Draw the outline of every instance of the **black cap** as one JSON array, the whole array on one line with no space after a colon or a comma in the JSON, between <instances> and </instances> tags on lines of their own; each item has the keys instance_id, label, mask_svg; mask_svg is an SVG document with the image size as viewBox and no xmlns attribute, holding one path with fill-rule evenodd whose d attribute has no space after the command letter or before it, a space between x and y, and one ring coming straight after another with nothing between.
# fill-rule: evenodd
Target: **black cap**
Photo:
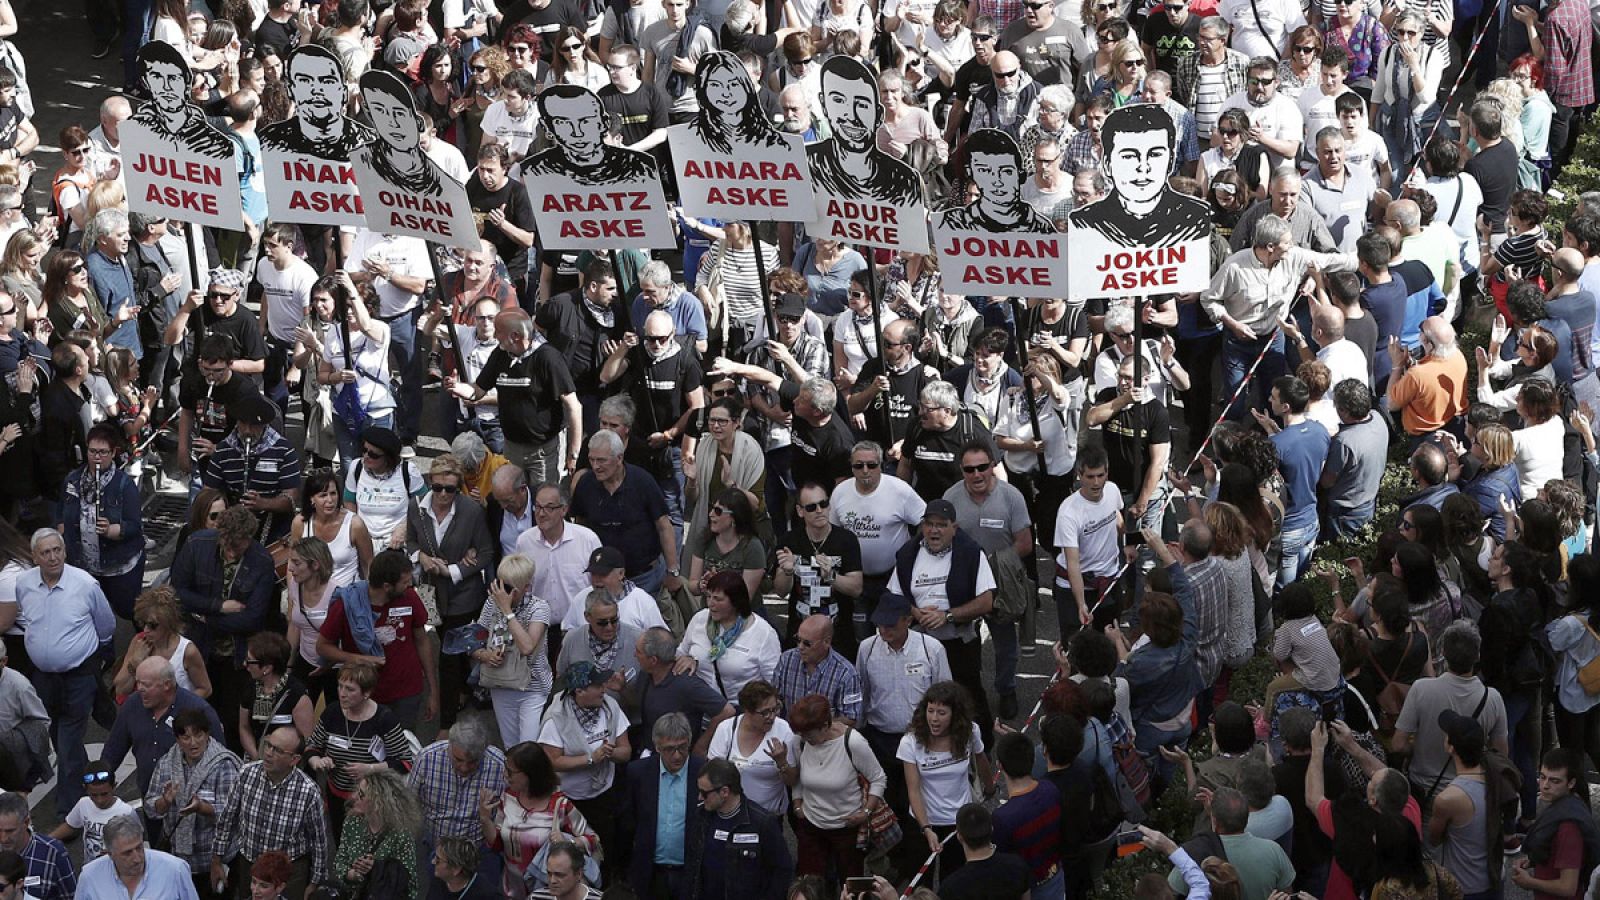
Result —
<instances>
[{"instance_id":1,"label":"black cap","mask_svg":"<svg viewBox=\"0 0 1600 900\"><path fill-rule=\"evenodd\" d=\"M380 427L367 427L362 430L360 436L361 441L376 448L392 460L400 459L403 444L397 434L391 429Z\"/></svg>"},{"instance_id":2,"label":"black cap","mask_svg":"<svg viewBox=\"0 0 1600 900\"><path fill-rule=\"evenodd\" d=\"M952 522L958 521L954 505L949 501L942 498L938 498L927 503L922 519L925 520L931 517L942 518Z\"/></svg>"},{"instance_id":3,"label":"black cap","mask_svg":"<svg viewBox=\"0 0 1600 900\"><path fill-rule=\"evenodd\" d=\"M620 550L612 547L602 547L597 549L591 554L587 570L590 574L605 575L618 569L625 568L625 560Z\"/></svg>"},{"instance_id":4,"label":"black cap","mask_svg":"<svg viewBox=\"0 0 1600 900\"><path fill-rule=\"evenodd\" d=\"M901 618L911 615L912 606L908 599L902 595L892 592L883 593L869 619L874 625L891 626L898 624Z\"/></svg>"},{"instance_id":5,"label":"black cap","mask_svg":"<svg viewBox=\"0 0 1600 900\"><path fill-rule=\"evenodd\" d=\"M277 420L278 409L272 401L256 393L247 393L235 399L228 407L228 413L237 423L255 425L270 425Z\"/></svg>"},{"instance_id":6,"label":"black cap","mask_svg":"<svg viewBox=\"0 0 1600 900\"><path fill-rule=\"evenodd\" d=\"M1480 754L1486 743L1486 736L1482 727L1475 718L1447 708L1439 713L1438 724L1457 752L1477 750Z\"/></svg>"},{"instance_id":7,"label":"black cap","mask_svg":"<svg viewBox=\"0 0 1600 900\"><path fill-rule=\"evenodd\" d=\"M799 294L791 292L784 292L778 299L774 307L774 314L778 316L793 317L803 316L807 309L805 298Z\"/></svg>"}]
</instances>

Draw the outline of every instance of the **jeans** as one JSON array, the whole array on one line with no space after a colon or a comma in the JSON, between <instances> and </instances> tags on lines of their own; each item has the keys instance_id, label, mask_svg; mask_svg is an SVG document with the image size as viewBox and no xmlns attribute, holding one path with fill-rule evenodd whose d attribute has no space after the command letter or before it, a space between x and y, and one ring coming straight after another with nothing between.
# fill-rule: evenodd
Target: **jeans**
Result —
<instances>
[{"instance_id":1,"label":"jeans","mask_svg":"<svg viewBox=\"0 0 1600 900\"><path fill-rule=\"evenodd\" d=\"M1299 528L1285 528L1281 530L1281 549L1279 561L1276 588L1280 590L1297 579L1302 568L1308 563L1320 533L1320 526L1314 520L1309 524Z\"/></svg>"},{"instance_id":2,"label":"jeans","mask_svg":"<svg viewBox=\"0 0 1600 900\"><path fill-rule=\"evenodd\" d=\"M123 0L123 28L121 44L121 57L123 65L125 89L140 85L137 52L147 40L152 23L153 0ZM107 39L114 30L115 19L111 16L104 16L103 21L97 14L97 8L105 6L102 1L90 0L85 4L96 38Z\"/></svg>"},{"instance_id":3,"label":"jeans","mask_svg":"<svg viewBox=\"0 0 1600 900\"><path fill-rule=\"evenodd\" d=\"M95 654L77 666L65 672L36 672L33 684L50 718L49 733L58 758L58 777L56 795L57 814L64 817L84 794L82 778L88 761L84 742L88 722L93 708L100 662L99 655Z\"/></svg>"},{"instance_id":4,"label":"jeans","mask_svg":"<svg viewBox=\"0 0 1600 900\"><path fill-rule=\"evenodd\" d=\"M1272 381L1277 377L1288 373L1284 339L1280 332L1270 338L1262 337L1246 342L1230 335L1224 340L1222 360L1224 384L1223 394L1225 399L1233 396L1258 356L1266 349L1265 356L1255 374L1251 388L1240 394L1239 398L1229 406L1225 414L1229 420L1239 421L1246 419L1246 411L1253 408L1265 409Z\"/></svg>"},{"instance_id":5,"label":"jeans","mask_svg":"<svg viewBox=\"0 0 1600 900\"><path fill-rule=\"evenodd\" d=\"M1323 525L1332 540L1337 540L1354 535L1372 521L1375 511L1375 500L1351 510L1339 510L1331 509L1327 518Z\"/></svg>"},{"instance_id":6,"label":"jeans","mask_svg":"<svg viewBox=\"0 0 1600 900\"><path fill-rule=\"evenodd\" d=\"M390 327L391 339L390 349L392 377L400 384L396 394L398 406L395 429L404 444L413 444L420 432L421 416L423 402L422 385L426 362L425 354L418 353L418 317L420 310L419 306L391 318L382 319Z\"/></svg>"},{"instance_id":7,"label":"jeans","mask_svg":"<svg viewBox=\"0 0 1600 900\"><path fill-rule=\"evenodd\" d=\"M1159 753L1159 747L1183 748L1192 733L1192 725L1186 724L1178 730L1166 731L1156 728L1152 723L1140 723L1135 735L1135 746L1148 763L1154 780L1151 797L1156 797L1171 780L1176 766Z\"/></svg>"},{"instance_id":8,"label":"jeans","mask_svg":"<svg viewBox=\"0 0 1600 900\"><path fill-rule=\"evenodd\" d=\"M639 574L628 577L635 586L653 596L661 590L666 572L666 568L664 560L658 557L650 568Z\"/></svg>"},{"instance_id":9,"label":"jeans","mask_svg":"<svg viewBox=\"0 0 1600 900\"><path fill-rule=\"evenodd\" d=\"M333 431L339 448L343 469L346 473L350 465L359 463L361 455L361 432L368 428L386 428L390 429L394 428L395 412L392 408L374 415L369 413L366 417L361 430L353 433L336 417Z\"/></svg>"},{"instance_id":10,"label":"jeans","mask_svg":"<svg viewBox=\"0 0 1600 900\"><path fill-rule=\"evenodd\" d=\"M1184 404L1184 418L1190 452L1197 450L1207 437L1214 421L1217 391L1214 382L1214 360L1222 342L1221 332L1203 336L1177 340L1176 358L1190 376L1190 389L1180 394Z\"/></svg>"},{"instance_id":11,"label":"jeans","mask_svg":"<svg viewBox=\"0 0 1600 900\"><path fill-rule=\"evenodd\" d=\"M786 445L766 451L766 476L765 498L773 529L775 539L780 540L787 534L791 515L788 499L795 487L792 482L791 465L792 446Z\"/></svg>"},{"instance_id":12,"label":"jeans","mask_svg":"<svg viewBox=\"0 0 1600 900\"><path fill-rule=\"evenodd\" d=\"M666 449L672 468L670 476L664 479L658 479L658 484L663 492L669 519L677 536L680 559L682 558L685 506L685 477L683 472L682 453L680 446L675 445Z\"/></svg>"},{"instance_id":13,"label":"jeans","mask_svg":"<svg viewBox=\"0 0 1600 900\"><path fill-rule=\"evenodd\" d=\"M1520 793L1522 819L1532 820L1537 814L1537 799L1538 789L1536 763L1539 756L1542 718L1540 714L1539 691L1536 686L1502 691L1507 720L1507 730L1513 762L1522 775L1523 783Z\"/></svg>"},{"instance_id":14,"label":"jeans","mask_svg":"<svg viewBox=\"0 0 1600 900\"><path fill-rule=\"evenodd\" d=\"M523 468L526 472L528 483L534 485L557 481L560 477L560 439L557 437L540 444L528 444L506 439L505 444L505 454L510 462Z\"/></svg>"},{"instance_id":15,"label":"jeans","mask_svg":"<svg viewBox=\"0 0 1600 900\"><path fill-rule=\"evenodd\" d=\"M1547 146L1552 162L1552 172L1559 172L1570 158L1569 141L1575 131L1574 126L1577 109L1553 103L1554 109L1549 128ZM1580 65L1587 65L1589 60L1581 60Z\"/></svg>"},{"instance_id":16,"label":"jeans","mask_svg":"<svg viewBox=\"0 0 1600 900\"><path fill-rule=\"evenodd\" d=\"M1063 868L1057 865L1056 872L1043 882L1033 886L1029 893L1030 900L1064 900L1065 880Z\"/></svg>"}]
</instances>

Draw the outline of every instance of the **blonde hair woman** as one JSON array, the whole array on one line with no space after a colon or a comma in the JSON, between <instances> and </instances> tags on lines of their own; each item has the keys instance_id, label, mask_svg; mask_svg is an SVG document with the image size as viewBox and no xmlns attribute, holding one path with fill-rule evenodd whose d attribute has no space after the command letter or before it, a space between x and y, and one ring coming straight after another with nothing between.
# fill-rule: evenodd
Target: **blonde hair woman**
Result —
<instances>
[{"instance_id":1,"label":"blonde hair woman","mask_svg":"<svg viewBox=\"0 0 1600 900\"><path fill-rule=\"evenodd\" d=\"M366 773L350 803L349 815L344 822L332 868L332 875L350 895L359 895L377 861L392 859L402 864L410 877L404 896L416 896L418 885L415 846L421 831L421 811L419 799L408 787L403 776L389 769L380 769Z\"/></svg>"},{"instance_id":2,"label":"blonde hair woman","mask_svg":"<svg viewBox=\"0 0 1600 900\"><path fill-rule=\"evenodd\" d=\"M135 691L134 673L138 665L146 659L156 657L167 659L171 663L177 685L203 698L210 697L212 686L200 649L182 634L182 623L177 594L171 587L164 586L147 590L140 595L134 605L134 623L138 629L116 671L113 686L115 694L125 696Z\"/></svg>"},{"instance_id":3,"label":"blonde hair woman","mask_svg":"<svg viewBox=\"0 0 1600 900\"><path fill-rule=\"evenodd\" d=\"M35 319L46 314L42 294L44 278L42 261L49 247L33 231L25 228L14 233L8 241L0 258L0 283L13 299L25 304L18 322L19 327L28 330Z\"/></svg>"},{"instance_id":4,"label":"blonde hair woman","mask_svg":"<svg viewBox=\"0 0 1600 900\"><path fill-rule=\"evenodd\" d=\"M505 557L501 562L477 623L489 632L485 646L471 655L480 665L479 685L487 684L503 740L508 745L535 740L553 680L545 645L552 612L548 604L530 591L535 569L533 560L520 553Z\"/></svg>"}]
</instances>

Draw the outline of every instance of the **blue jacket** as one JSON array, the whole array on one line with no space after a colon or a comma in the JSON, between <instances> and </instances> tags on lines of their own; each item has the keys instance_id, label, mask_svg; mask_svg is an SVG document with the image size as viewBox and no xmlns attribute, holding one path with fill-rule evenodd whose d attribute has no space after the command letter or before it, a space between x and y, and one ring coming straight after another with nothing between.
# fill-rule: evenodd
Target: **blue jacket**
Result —
<instances>
[{"instance_id":1,"label":"blue jacket","mask_svg":"<svg viewBox=\"0 0 1600 900\"><path fill-rule=\"evenodd\" d=\"M1180 562L1168 565L1174 595L1183 613L1182 637L1170 647L1160 647L1151 642L1132 654L1119 667L1115 674L1126 679L1130 687L1130 712L1136 729L1179 716L1203 686L1196 659L1195 646L1198 631L1193 587Z\"/></svg>"},{"instance_id":2,"label":"blue jacket","mask_svg":"<svg viewBox=\"0 0 1600 900\"><path fill-rule=\"evenodd\" d=\"M1474 478L1457 483L1460 491L1475 500L1488 522L1490 535L1497 541L1504 541L1506 524L1500 508L1500 500L1503 496L1515 508L1520 507L1521 494L1518 470L1514 464L1508 464L1491 471L1481 469Z\"/></svg>"},{"instance_id":3,"label":"blue jacket","mask_svg":"<svg viewBox=\"0 0 1600 900\"><path fill-rule=\"evenodd\" d=\"M102 751L101 760L115 771L131 749L136 761L136 776L141 794L147 792L158 762L176 744L171 722L177 713L190 709L202 709L211 724L213 740L222 741L226 734L214 709L206 700L181 687L175 687L176 695L172 704L160 720L154 720L137 695L131 695L121 706Z\"/></svg>"},{"instance_id":4,"label":"blue jacket","mask_svg":"<svg viewBox=\"0 0 1600 900\"><path fill-rule=\"evenodd\" d=\"M685 874L689 884L688 894L697 900L782 900L794 874L794 865L785 842L781 820L741 797L740 809L730 818L691 808L685 836ZM707 834L711 829L728 832L721 867L724 889L720 897L706 892L702 885L703 862L706 854Z\"/></svg>"},{"instance_id":5,"label":"blue jacket","mask_svg":"<svg viewBox=\"0 0 1600 900\"><path fill-rule=\"evenodd\" d=\"M114 319L125 305L137 303L130 258L125 254L121 260L113 262L96 248L84 255L92 289L103 305L107 316ZM139 336L137 316L122 323L106 340L106 344L129 349L136 359L142 359L143 349Z\"/></svg>"},{"instance_id":6,"label":"blue jacket","mask_svg":"<svg viewBox=\"0 0 1600 900\"><path fill-rule=\"evenodd\" d=\"M224 579L218 532L213 528L193 533L178 551L171 568L171 583L178 595L184 612L193 624L188 634L207 658L214 654L220 639L233 637L233 660L241 667L246 655L246 642L251 635L271 625L277 581L274 563L269 551L253 540L242 557L231 584ZM232 613L221 613L222 604L229 599L244 603L245 609Z\"/></svg>"},{"instance_id":7,"label":"blue jacket","mask_svg":"<svg viewBox=\"0 0 1600 900\"><path fill-rule=\"evenodd\" d=\"M99 517L122 526L122 535L117 539L99 538L101 569L114 570L123 567L144 552L141 497L138 485L123 469L118 468L113 473L102 494ZM84 568L80 514L80 486L85 468L79 468L68 475L63 492L62 520L68 563Z\"/></svg>"},{"instance_id":8,"label":"blue jacket","mask_svg":"<svg viewBox=\"0 0 1600 900\"><path fill-rule=\"evenodd\" d=\"M632 847L627 869L628 882L638 897L651 897L650 885L657 834L656 825L661 763L659 755L652 755L628 762L623 779L623 795L618 811L624 830L631 829L631 841L624 839L624 845ZM691 821L685 824L685 862L689 859L691 824L696 812L697 797L693 793L704 759L692 755L686 763L686 782L690 793L685 805ZM686 890L681 898L655 898L655 900L688 900L689 896ZM682 886L687 889L687 879Z\"/></svg>"}]
</instances>

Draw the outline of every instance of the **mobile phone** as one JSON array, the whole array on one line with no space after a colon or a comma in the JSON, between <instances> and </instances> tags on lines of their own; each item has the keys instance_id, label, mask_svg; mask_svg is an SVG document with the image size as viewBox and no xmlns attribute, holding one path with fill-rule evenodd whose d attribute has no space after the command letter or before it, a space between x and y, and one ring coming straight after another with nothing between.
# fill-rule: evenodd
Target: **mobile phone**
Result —
<instances>
[{"instance_id":1,"label":"mobile phone","mask_svg":"<svg viewBox=\"0 0 1600 900\"><path fill-rule=\"evenodd\" d=\"M857 898L870 898L873 894L875 887L875 879L869 875L864 877L847 877L845 887L847 896L853 900Z\"/></svg>"},{"instance_id":2,"label":"mobile phone","mask_svg":"<svg viewBox=\"0 0 1600 900\"><path fill-rule=\"evenodd\" d=\"M1134 830L1117 833L1117 858L1122 858L1141 851L1145 849L1141 832Z\"/></svg>"},{"instance_id":3,"label":"mobile phone","mask_svg":"<svg viewBox=\"0 0 1600 900\"><path fill-rule=\"evenodd\" d=\"M1125 536L1124 546L1142 546L1146 543L1142 530L1135 528L1125 532Z\"/></svg>"},{"instance_id":4,"label":"mobile phone","mask_svg":"<svg viewBox=\"0 0 1600 900\"><path fill-rule=\"evenodd\" d=\"M1321 718L1322 722L1326 724L1331 724L1339 719L1337 706L1335 702L1331 701L1325 701L1320 704Z\"/></svg>"}]
</instances>

